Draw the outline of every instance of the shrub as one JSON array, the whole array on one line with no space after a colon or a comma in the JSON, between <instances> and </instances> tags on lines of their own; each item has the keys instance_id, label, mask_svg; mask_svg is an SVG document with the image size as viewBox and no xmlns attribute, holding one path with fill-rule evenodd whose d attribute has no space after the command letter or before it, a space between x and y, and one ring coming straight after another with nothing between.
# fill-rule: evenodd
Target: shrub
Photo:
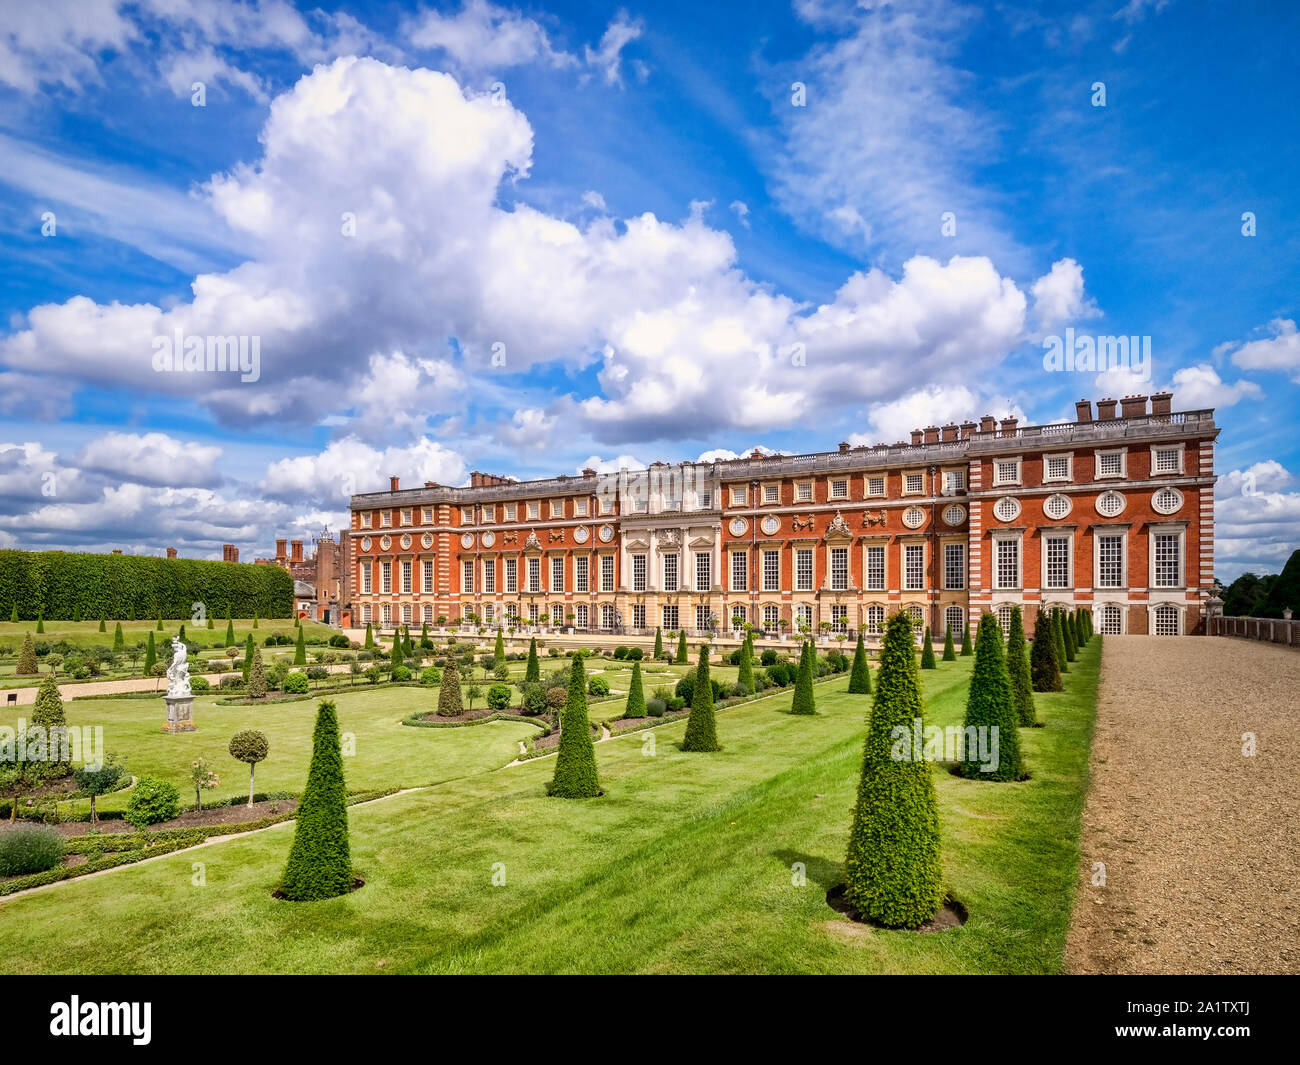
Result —
<instances>
[{"instance_id":1,"label":"shrub","mask_svg":"<svg viewBox=\"0 0 1300 1065\"><path fill-rule=\"evenodd\" d=\"M710 678L707 647L701 644L699 660L692 692L691 710L682 746L683 751L702 752L712 752L720 749L717 739L712 682Z\"/></svg>"},{"instance_id":2,"label":"shrub","mask_svg":"<svg viewBox=\"0 0 1300 1065\"><path fill-rule=\"evenodd\" d=\"M765 667L773 665L777 662L778 655L775 649L768 649L762 651L760 657L761 665Z\"/></svg>"},{"instance_id":3,"label":"shrub","mask_svg":"<svg viewBox=\"0 0 1300 1065\"><path fill-rule=\"evenodd\" d=\"M969 656L973 653L972 650L969 621L967 621L964 627L960 651L961 656Z\"/></svg>"},{"instance_id":4,"label":"shrub","mask_svg":"<svg viewBox=\"0 0 1300 1065\"><path fill-rule=\"evenodd\" d=\"M497 683L490 686L487 691L486 700L488 707L495 711L502 711L508 709L512 700L512 692L509 685L502 683Z\"/></svg>"},{"instance_id":5,"label":"shrub","mask_svg":"<svg viewBox=\"0 0 1300 1065\"><path fill-rule=\"evenodd\" d=\"M567 702L567 691L565 687L559 685L555 685L546 689L546 701L549 708L558 710L564 707Z\"/></svg>"},{"instance_id":6,"label":"shrub","mask_svg":"<svg viewBox=\"0 0 1300 1065\"><path fill-rule=\"evenodd\" d=\"M548 794L555 797L578 798L595 797L601 793L589 723L585 687L585 676L581 657L575 657L571 666L569 687L561 722L561 732L554 776L548 788Z\"/></svg>"},{"instance_id":7,"label":"shrub","mask_svg":"<svg viewBox=\"0 0 1300 1065\"><path fill-rule=\"evenodd\" d=\"M788 661L780 661L767 668L767 675L776 687L787 687L795 682L797 671L796 667Z\"/></svg>"},{"instance_id":8,"label":"shrub","mask_svg":"<svg viewBox=\"0 0 1300 1065\"><path fill-rule=\"evenodd\" d=\"M741 647L738 664L739 668L737 684L745 689L746 695L756 691L753 667L753 651L750 641L750 636L748 633Z\"/></svg>"},{"instance_id":9,"label":"shrub","mask_svg":"<svg viewBox=\"0 0 1300 1065\"><path fill-rule=\"evenodd\" d=\"M813 688L813 676L815 653L811 642L805 642L801 654L790 712L795 715L815 715L815 700Z\"/></svg>"},{"instance_id":10,"label":"shrub","mask_svg":"<svg viewBox=\"0 0 1300 1065\"><path fill-rule=\"evenodd\" d=\"M1054 641L1059 671L1063 675L1070 671L1066 654L1061 613L1058 609L1053 609L1050 615L1050 629Z\"/></svg>"},{"instance_id":11,"label":"shrub","mask_svg":"<svg viewBox=\"0 0 1300 1065\"><path fill-rule=\"evenodd\" d=\"M627 656L626 655L627 660L637 662L644 660L645 654L644 649L638 647L634 647L629 649Z\"/></svg>"},{"instance_id":12,"label":"shrub","mask_svg":"<svg viewBox=\"0 0 1300 1065\"><path fill-rule=\"evenodd\" d=\"M548 708L546 687L539 682L524 682L521 687L521 706L525 715L536 716L543 714Z\"/></svg>"},{"instance_id":13,"label":"shrub","mask_svg":"<svg viewBox=\"0 0 1300 1065\"><path fill-rule=\"evenodd\" d=\"M126 774L125 766L110 756L97 766L82 766L73 771L73 781L77 789L90 796L91 825L97 824L96 800L98 795L104 794L117 788Z\"/></svg>"},{"instance_id":14,"label":"shrub","mask_svg":"<svg viewBox=\"0 0 1300 1065\"><path fill-rule=\"evenodd\" d=\"M348 892L353 886L349 847L346 794L338 724L334 702L325 701L320 704L313 737L313 751L306 785L297 813L295 832L279 894L286 899L304 901L329 898Z\"/></svg>"},{"instance_id":15,"label":"shrub","mask_svg":"<svg viewBox=\"0 0 1300 1065\"><path fill-rule=\"evenodd\" d=\"M1022 726L1033 726L1036 722L1036 715L1029 664L1020 608L1013 605L1007 644L1007 667L1018 723Z\"/></svg>"},{"instance_id":16,"label":"shrub","mask_svg":"<svg viewBox=\"0 0 1300 1065\"><path fill-rule=\"evenodd\" d=\"M915 719L924 717L911 623L906 612L892 615L885 634L846 858L846 897L865 918L888 927L915 928L936 915L943 901L938 813L930 763L922 758L894 758L896 728L911 735Z\"/></svg>"},{"instance_id":17,"label":"shrub","mask_svg":"<svg viewBox=\"0 0 1300 1065\"><path fill-rule=\"evenodd\" d=\"M138 780L129 797L124 819L138 829L143 829L150 825L170 820L178 816L180 808L180 795L176 786L166 781L146 777Z\"/></svg>"},{"instance_id":18,"label":"shrub","mask_svg":"<svg viewBox=\"0 0 1300 1065\"><path fill-rule=\"evenodd\" d=\"M56 681L52 675L47 675L42 682L36 697L31 720L32 725L41 726L47 729L66 726L66 717L63 704Z\"/></svg>"},{"instance_id":19,"label":"shrub","mask_svg":"<svg viewBox=\"0 0 1300 1065\"><path fill-rule=\"evenodd\" d=\"M205 677L199 676L195 676L190 679L191 691L195 694L203 694L208 692L211 686L209 681Z\"/></svg>"},{"instance_id":20,"label":"shrub","mask_svg":"<svg viewBox=\"0 0 1300 1065\"><path fill-rule=\"evenodd\" d=\"M636 718L645 717L647 710L643 690L643 684L640 663L636 661L634 665L627 698L624 716L628 718Z\"/></svg>"},{"instance_id":21,"label":"shrub","mask_svg":"<svg viewBox=\"0 0 1300 1065\"><path fill-rule=\"evenodd\" d=\"M19 824L0 830L0 876L12 876L43 872L60 864L66 849L65 841L56 829L42 825Z\"/></svg>"},{"instance_id":22,"label":"shrub","mask_svg":"<svg viewBox=\"0 0 1300 1065\"><path fill-rule=\"evenodd\" d=\"M220 677L219 685L222 690L231 691L237 691L243 689L245 683L243 677L238 675Z\"/></svg>"},{"instance_id":23,"label":"shrub","mask_svg":"<svg viewBox=\"0 0 1300 1065\"><path fill-rule=\"evenodd\" d=\"M19 656L15 672L20 676L36 675L39 670L32 636L29 631L25 636Z\"/></svg>"},{"instance_id":24,"label":"shrub","mask_svg":"<svg viewBox=\"0 0 1300 1065\"><path fill-rule=\"evenodd\" d=\"M1072 662L1076 661L1078 640L1073 614L1067 612L1062 614L1063 634L1067 661Z\"/></svg>"},{"instance_id":25,"label":"shrub","mask_svg":"<svg viewBox=\"0 0 1300 1065\"><path fill-rule=\"evenodd\" d=\"M447 717L460 715L463 710L460 676L454 659L449 658L441 683L437 708L437 715Z\"/></svg>"},{"instance_id":26,"label":"shrub","mask_svg":"<svg viewBox=\"0 0 1300 1065\"><path fill-rule=\"evenodd\" d=\"M283 685L283 689L286 693L295 694L306 694L310 689L309 679L304 672L295 671L286 675Z\"/></svg>"},{"instance_id":27,"label":"shrub","mask_svg":"<svg viewBox=\"0 0 1300 1065\"><path fill-rule=\"evenodd\" d=\"M441 683L443 674L441 669L436 666L430 665L422 670L420 677L421 683L425 685L435 685Z\"/></svg>"},{"instance_id":28,"label":"shrub","mask_svg":"<svg viewBox=\"0 0 1300 1065\"><path fill-rule=\"evenodd\" d=\"M859 633L855 649L848 690L852 694L870 694L872 690L870 668L866 653L862 634Z\"/></svg>"},{"instance_id":29,"label":"shrub","mask_svg":"<svg viewBox=\"0 0 1300 1065\"><path fill-rule=\"evenodd\" d=\"M959 764L960 774L968 778L991 781L1015 781L1022 775L1018 733L1019 719L1006 666L1000 626L992 613L986 612L981 617L977 631L975 655L963 726L965 741L964 757ZM971 735L996 734L998 747L997 763L989 771L978 750L972 751Z\"/></svg>"},{"instance_id":30,"label":"shrub","mask_svg":"<svg viewBox=\"0 0 1300 1065\"><path fill-rule=\"evenodd\" d=\"M540 680L540 667L537 654L537 648L536 637L531 637L530 641L524 679L526 681L536 681ZM558 649L552 648L553 651Z\"/></svg>"},{"instance_id":31,"label":"shrub","mask_svg":"<svg viewBox=\"0 0 1300 1065\"><path fill-rule=\"evenodd\" d=\"M604 677L596 675L590 678L587 686L588 694L599 697L608 696L610 693L610 686L608 681Z\"/></svg>"},{"instance_id":32,"label":"shrub","mask_svg":"<svg viewBox=\"0 0 1300 1065\"><path fill-rule=\"evenodd\" d=\"M390 680L394 682L409 682L413 676L410 668L404 665L399 665L391 670L390 675Z\"/></svg>"},{"instance_id":33,"label":"shrub","mask_svg":"<svg viewBox=\"0 0 1300 1065\"><path fill-rule=\"evenodd\" d=\"M667 702L668 709L675 712L684 709L686 705L685 700L677 696L670 698Z\"/></svg>"},{"instance_id":34,"label":"shrub","mask_svg":"<svg viewBox=\"0 0 1300 1065\"><path fill-rule=\"evenodd\" d=\"M645 712L648 716L655 717L662 717L666 711L667 707L667 703L663 700L656 698L651 698L645 702ZM641 716L628 714L627 716Z\"/></svg>"},{"instance_id":35,"label":"shrub","mask_svg":"<svg viewBox=\"0 0 1300 1065\"><path fill-rule=\"evenodd\" d=\"M686 664L688 661L688 655L685 629L679 632L678 646L675 660L677 664Z\"/></svg>"},{"instance_id":36,"label":"shrub","mask_svg":"<svg viewBox=\"0 0 1300 1065\"><path fill-rule=\"evenodd\" d=\"M252 698L264 698L267 694L267 679L260 648L254 647L252 661L248 676L248 695Z\"/></svg>"},{"instance_id":37,"label":"shrub","mask_svg":"<svg viewBox=\"0 0 1300 1065\"><path fill-rule=\"evenodd\" d=\"M621 645L614 649L612 656L615 660L623 660L627 658L629 648Z\"/></svg>"}]
</instances>

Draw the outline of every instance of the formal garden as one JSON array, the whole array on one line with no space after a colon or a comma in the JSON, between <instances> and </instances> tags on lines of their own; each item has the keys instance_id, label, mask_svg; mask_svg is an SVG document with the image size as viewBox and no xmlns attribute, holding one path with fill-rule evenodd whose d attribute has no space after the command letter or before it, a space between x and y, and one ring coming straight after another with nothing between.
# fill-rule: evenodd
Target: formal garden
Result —
<instances>
[{"instance_id":1,"label":"formal garden","mask_svg":"<svg viewBox=\"0 0 1300 1065\"><path fill-rule=\"evenodd\" d=\"M653 649L615 645L568 651L542 641L401 630L329 646L329 631L288 620L207 627L184 638L235 663L218 685L195 692L193 732L165 734L155 691L61 699L52 667L36 672L42 690L24 718L48 740L102 731L99 764L57 763L19 751L14 707L0 721L10 753L0 772L0 935L11 972L357 972L569 971L1058 972L1073 895L1101 646L1083 613L1040 619L1041 638L1027 643L1017 610L1006 634L988 614L974 632L916 636L905 614L893 617L877 659L853 646L714 649L659 635ZM95 937L74 934L88 912L95 913ZM81 630L45 625L43 636L79 637Z\"/></svg>"}]
</instances>

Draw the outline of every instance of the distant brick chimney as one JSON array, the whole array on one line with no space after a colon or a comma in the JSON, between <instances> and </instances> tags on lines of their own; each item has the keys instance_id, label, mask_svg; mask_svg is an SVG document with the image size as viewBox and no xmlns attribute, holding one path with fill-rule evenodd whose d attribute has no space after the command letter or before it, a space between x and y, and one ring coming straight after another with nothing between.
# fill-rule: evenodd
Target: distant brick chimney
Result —
<instances>
[{"instance_id":1,"label":"distant brick chimney","mask_svg":"<svg viewBox=\"0 0 1300 1065\"><path fill-rule=\"evenodd\" d=\"M235 545L229 544L223 544L223 562L238 563L239 559L239 550Z\"/></svg>"},{"instance_id":2,"label":"distant brick chimney","mask_svg":"<svg viewBox=\"0 0 1300 1065\"><path fill-rule=\"evenodd\" d=\"M981 417L980 426L980 432L989 433L994 432L996 425L996 419L991 415L985 415Z\"/></svg>"},{"instance_id":3,"label":"distant brick chimney","mask_svg":"<svg viewBox=\"0 0 1300 1065\"><path fill-rule=\"evenodd\" d=\"M1153 417L1167 418L1171 413L1172 397L1172 393L1168 392L1162 392L1151 395L1151 413Z\"/></svg>"},{"instance_id":4,"label":"distant brick chimney","mask_svg":"<svg viewBox=\"0 0 1300 1065\"><path fill-rule=\"evenodd\" d=\"M286 560L287 555L287 539L281 538L276 540L276 549L275 560L280 561Z\"/></svg>"},{"instance_id":5,"label":"distant brick chimney","mask_svg":"<svg viewBox=\"0 0 1300 1065\"><path fill-rule=\"evenodd\" d=\"M1009 437L1015 436L1017 425L1017 419L1011 415L1001 420L1001 435Z\"/></svg>"},{"instance_id":6,"label":"distant brick chimney","mask_svg":"<svg viewBox=\"0 0 1300 1065\"><path fill-rule=\"evenodd\" d=\"M584 478L593 478L596 476L596 472L593 468L587 467L582 469L581 473Z\"/></svg>"},{"instance_id":7,"label":"distant brick chimney","mask_svg":"<svg viewBox=\"0 0 1300 1065\"><path fill-rule=\"evenodd\" d=\"M1147 397L1143 395L1125 396L1121 402L1122 417L1126 419L1146 416L1147 410Z\"/></svg>"},{"instance_id":8,"label":"distant brick chimney","mask_svg":"<svg viewBox=\"0 0 1300 1065\"><path fill-rule=\"evenodd\" d=\"M300 564L303 560L303 540L293 540L290 545L291 552L290 557L290 562L294 564Z\"/></svg>"},{"instance_id":9,"label":"distant brick chimney","mask_svg":"<svg viewBox=\"0 0 1300 1065\"><path fill-rule=\"evenodd\" d=\"M173 547L167 547L166 550L166 557L169 559L175 559L177 556L177 549Z\"/></svg>"},{"instance_id":10,"label":"distant brick chimney","mask_svg":"<svg viewBox=\"0 0 1300 1065\"><path fill-rule=\"evenodd\" d=\"M122 555L123 553L121 549L113 549L111 553L115 555Z\"/></svg>"},{"instance_id":11,"label":"distant brick chimney","mask_svg":"<svg viewBox=\"0 0 1300 1065\"><path fill-rule=\"evenodd\" d=\"M914 446L918 446L922 444L924 436L924 431L920 429L916 429L911 432L911 444Z\"/></svg>"},{"instance_id":12,"label":"distant brick chimney","mask_svg":"<svg viewBox=\"0 0 1300 1065\"><path fill-rule=\"evenodd\" d=\"M390 476L390 492L399 492L399 476Z\"/></svg>"},{"instance_id":13,"label":"distant brick chimney","mask_svg":"<svg viewBox=\"0 0 1300 1065\"><path fill-rule=\"evenodd\" d=\"M850 452L850 446L847 442L843 441L838 444L838 451L842 454Z\"/></svg>"},{"instance_id":14,"label":"distant brick chimney","mask_svg":"<svg viewBox=\"0 0 1300 1065\"><path fill-rule=\"evenodd\" d=\"M1076 410L1076 422L1081 423L1091 422L1092 418L1092 413L1091 400L1083 399L1075 402Z\"/></svg>"},{"instance_id":15,"label":"distant brick chimney","mask_svg":"<svg viewBox=\"0 0 1300 1065\"><path fill-rule=\"evenodd\" d=\"M1116 409L1117 403L1116 399L1106 398L1097 401L1097 420L1114 420L1116 417Z\"/></svg>"},{"instance_id":16,"label":"distant brick chimney","mask_svg":"<svg viewBox=\"0 0 1300 1065\"><path fill-rule=\"evenodd\" d=\"M942 441L947 442L957 441L959 438L959 428L953 421L942 427L941 437Z\"/></svg>"},{"instance_id":17,"label":"distant brick chimney","mask_svg":"<svg viewBox=\"0 0 1300 1065\"><path fill-rule=\"evenodd\" d=\"M939 442L939 427L931 425L926 427L924 431L924 441L927 445Z\"/></svg>"},{"instance_id":18,"label":"distant brick chimney","mask_svg":"<svg viewBox=\"0 0 1300 1065\"><path fill-rule=\"evenodd\" d=\"M962 439L970 439L976 430L977 426L975 422L970 421L966 421L960 424L960 434Z\"/></svg>"}]
</instances>

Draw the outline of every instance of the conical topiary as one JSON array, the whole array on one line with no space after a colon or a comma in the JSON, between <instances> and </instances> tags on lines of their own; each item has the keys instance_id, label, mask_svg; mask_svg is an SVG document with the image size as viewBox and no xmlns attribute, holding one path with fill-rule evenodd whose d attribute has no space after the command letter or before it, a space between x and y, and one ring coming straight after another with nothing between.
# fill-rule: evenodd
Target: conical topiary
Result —
<instances>
[{"instance_id":1,"label":"conical topiary","mask_svg":"<svg viewBox=\"0 0 1300 1065\"><path fill-rule=\"evenodd\" d=\"M463 711L463 707L460 678L456 662L453 656L448 656L446 666L443 672L439 693L437 711L438 715L447 717L460 715Z\"/></svg>"},{"instance_id":2,"label":"conical topiary","mask_svg":"<svg viewBox=\"0 0 1300 1065\"><path fill-rule=\"evenodd\" d=\"M157 615L156 624L156 631L164 631L161 611L159 611Z\"/></svg>"},{"instance_id":3,"label":"conical topiary","mask_svg":"<svg viewBox=\"0 0 1300 1065\"><path fill-rule=\"evenodd\" d=\"M1015 781L1022 776L1018 729L1020 724L1005 661L1001 629L994 615L986 612L981 617L977 632L975 654L962 731L964 750L958 769L966 778L990 781Z\"/></svg>"},{"instance_id":4,"label":"conical topiary","mask_svg":"<svg viewBox=\"0 0 1300 1065\"><path fill-rule=\"evenodd\" d=\"M815 653L811 641L804 641L796 678L790 713L796 715L812 715L816 713L813 680L815 668Z\"/></svg>"},{"instance_id":5,"label":"conical topiary","mask_svg":"<svg viewBox=\"0 0 1300 1065\"><path fill-rule=\"evenodd\" d=\"M720 749L717 740L715 714L711 680L709 672L708 651L707 645L701 644L699 662L695 675L691 709L682 746L683 751L712 752Z\"/></svg>"},{"instance_id":6,"label":"conical topiary","mask_svg":"<svg viewBox=\"0 0 1300 1065\"><path fill-rule=\"evenodd\" d=\"M115 622L115 626L113 640L112 649L114 653L121 653L125 650L124 635L120 622Z\"/></svg>"},{"instance_id":7,"label":"conical topiary","mask_svg":"<svg viewBox=\"0 0 1300 1065\"><path fill-rule=\"evenodd\" d=\"M254 610L251 627L254 629L259 629L259 619L258 612Z\"/></svg>"},{"instance_id":8,"label":"conical topiary","mask_svg":"<svg viewBox=\"0 0 1300 1065\"><path fill-rule=\"evenodd\" d=\"M960 651L961 656L969 656L973 653L972 650L969 621L967 621L964 627Z\"/></svg>"},{"instance_id":9,"label":"conical topiary","mask_svg":"<svg viewBox=\"0 0 1300 1065\"><path fill-rule=\"evenodd\" d=\"M632 675L629 688L624 716L628 718L644 718L647 714L643 690L643 684L640 663L634 661Z\"/></svg>"},{"instance_id":10,"label":"conical topiary","mask_svg":"<svg viewBox=\"0 0 1300 1065\"><path fill-rule=\"evenodd\" d=\"M11 605L11 610L9 620L11 624L16 624L20 621L15 601L15 603Z\"/></svg>"},{"instance_id":11,"label":"conical topiary","mask_svg":"<svg viewBox=\"0 0 1300 1065\"><path fill-rule=\"evenodd\" d=\"M233 623L232 619L228 616L226 629L224 646L228 647L235 646L235 637Z\"/></svg>"},{"instance_id":12,"label":"conical topiary","mask_svg":"<svg viewBox=\"0 0 1300 1065\"><path fill-rule=\"evenodd\" d=\"M348 835L347 802L338 722L334 703L327 701L320 704L313 736L313 750L305 789L297 810L294 839L278 893L281 897L296 901L328 899L349 892L354 887Z\"/></svg>"},{"instance_id":13,"label":"conical topiary","mask_svg":"<svg viewBox=\"0 0 1300 1065\"><path fill-rule=\"evenodd\" d=\"M945 623L945 635L944 648L941 660L947 662L956 660L956 656L951 625Z\"/></svg>"},{"instance_id":14,"label":"conical topiary","mask_svg":"<svg viewBox=\"0 0 1300 1065\"><path fill-rule=\"evenodd\" d=\"M251 632L246 636L244 656L242 666L242 674L246 685L249 680L254 655L255 647Z\"/></svg>"},{"instance_id":15,"label":"conical topiary","mask_svg":"<svg viewBox=\"0 0 1300 1065\"><path fill-rule=\"evenodd\" d=\"M1018 721L1022 727L1032 726L1037 722L1027 649L1020 608L1013 605L1007 643L1007 670Z\"/></svg>"},{"instance_id":16,"label":"conical topiary","mask_svg":"<svg viewBox=\"0 0 1300 1065\"><path fill-rule=\"evenodd\" d=\"M247 695L252 698L264 698L267 694L267 681L260 648L255 646L247 684Z\"/></svg>"},{"instance_id":17,"label":"conical topiary","mask_svg":"<svg viewBox=\"0 0 1300 1065\"><path fill-rule=\"evenodd\" d=\"M100 632L106 632L106 619L102 611L101 611L99 619L98 630Z\"/></svg>"},{"instance_id":18,"label":"conical topiary","mask_svg":"<svg viewBox=\"0 0 1300 1065\"><path fill-rule=\"evenodd\" d=\"M755 690L755 683L752 659L753 652L747 636L740 649L741 653L738 674L738 683L744 687L748 693L753 694Z\"/></svg>"},{"instance_id":19,"label":"conical topiary","mask_svg":"<svg viewBox=\"0 0 1300 1065\"><path fill-rule=\"evenodd\" d=\"M307 659L304 632L303 628L299 625L293 662L294 665L306 665Z\"/></svg>"},{"instance_id":20,"label":"conical topiary","mask_svg":"<svg viewBox=\"0 0 1300 1065\"><path fill-rule=\"evenodd\" d=\"M32 635L29 631L25 636L19 655L16 670L16 675L23 676L32 676L40 673Z\"/></svg>"},{"instance_id":21,"label":"conical topiary","mask_svg":"<svg viewBox=\"0 0 1300 1065\"><path fill-rule=\"evenodd\" d=\"M157 661L157 652L153 630L149 630L144 661L144 672L147 677Z\"/></svg>"},{"instance_id":22,"label":"conical topiary","mask_svg":"<svg viewBox=\"0 0 1300 1065\"><path fill-rule=\"evenodd\" d=\"M404 665L404 642L402 638L400 630L395 631L390 652L390 671L394 671Z\"/></svg>"},{"instance_id":23,"label":"conical topiary","mask_svg":"<svg viewBox=\"0 0 1300 1065\"><path fill-rule=\"evenodd\" d=\"M686 636L684 629L679 632L679 637L677 651L675 660L677 664L687 664L688 658Z\"/></svg>"},{"instance_id":24,"label":"conical topiary","mask_svg":"<svg viewBox=\"0 0 1300 1065\"><path fill-rule=\"evenodd\" d=\"M525 682L536 682L540 681L540 665L538 660L536 638L532 637L530 640L529 649L524 678Z\"/></svg>"},{"instance_id":25,"label":"conical topiary","mask_svg":"<svg viewBox=\"0 0 1300 1065\"><path fill-rule=\"evenodd\" d=\"M661 659L663 654L662 628L657 626L655 632L655 640L653 652L653 658L657 661Z\"/></svg>"},{"instance_id":26,"label":"conical topiary","mask_svg":"<svg viewBox=\"0 0 1300 1065\"><path fill-rule=\"evenodd\" d=\"M901 611L892 616L885 633L845 863L847 899L865 919L887 927L916 928L937 914L944 900L937 805L930 765L910 741L916 727L925 725L910 615Z\"/></svg>"},{"instance_id":27,"label":"conical topiary","mask_svg":"<svg viewBox=\"0 0 1300 1065\"><path fill-rule=\"evenodd\" d=\"M497 630L494 651L494 665L498 668L506 664L506 656L503 631L499 628Z\"/></svg>"},{"instance_id":28,"label":"conical topiary","mask_svg":"<svg viewBox=\"0 0 1300 1065\"><path fill-rule=\"evenodd\" d=\"M1074 632L1074 626L1073 615L1067 611L1062 611L1061 615L1062 630L1067 662L1074 662L1077 654L1077 642Z\"/></svg>"},{"instance_id":29,"label":"conical topiary","mask_svg":"<svg viewBox=\"0 0 1300 1065\"><path fill-rule=\"evenodd\" d=\"M47 729L55 727L66 726L66 716L58 685L52 674L45 676L39 687L32 713L31 724L35 726L41 726Z\"/></svg>"},{"instance_id":30,"label":"conical topiary","mask_svg":"<svg viewBox=\"0 0 1300 1065\"><path fill-rule=\"evenodd\" d=\"M862 634L859 632L852 664L848 689L849 694L870 694L872 690L871 674Z\"/></svg>"},{"instance_id":31,"label":"conical topiary","mask_svg":"<svg viewBox=\"0 0 1300 1065\"><path fill-rule=\"evenodd\" d=\"M1037 692L1059 692L1063 689L1049 615L1041 609L1037 616L1034 636L1031 648L1030 659L1031 679L1033 690Z\"/></svg>"},{"instance_id":32,"label":"conical topiary","mask_svg":"<svg viewBox=\"0 0 1300 1065\"><path fill-rule=\"evenodd\" d=\"M373 649L375 645L374 642L373 624L367 621L364 643L364 648L369 649Z\"/></svg>"},{"instance_id":33,"label":"conical topiary","mask_svg":"<svg viewBox=\"0 0 1300 1065\"><path fill-rule=\"evenodd\" d=\"M555 771L547 791L551 796L570 798L588 798L600 795L600 787L588 714L585 673L581 655L575 654L571 660L568 696L561 720L561 730Z\"/></svg>"},{"instance_id":34,"label":"conical topiary","mask_svg":"<svg viewBox=\"0 0 1300 1065\"><path fill-rule=\"evenodd\" d=\"M937 665L933 649L930 628L927 624L924 629L923 641L921 659L920 665L922 669L936 669Z\"/></svg>"},{"instance_id":35,"label":"conical topiary","mask_svg":"<svg viewBox=\"0 0 1300 1065\"><path fill-rule=\"evenodd\" d=\"M38 613L36 632L38 634L44 634L45 630L43 622L43 611Z\"/></svg>"},{"instance_id":36,"label":"conical topiary","mask_svg":"<svg viewBox=\"0 0 1300 1065\"><path fill-rule=\"evenodd\" d=\"M1055 646L1058 665L1061 675L1069 672L1068 660L1066 656L1061 613L1059 609L1052 609L1050 619L1051 630Z\"/></svg>"}]
</instances>

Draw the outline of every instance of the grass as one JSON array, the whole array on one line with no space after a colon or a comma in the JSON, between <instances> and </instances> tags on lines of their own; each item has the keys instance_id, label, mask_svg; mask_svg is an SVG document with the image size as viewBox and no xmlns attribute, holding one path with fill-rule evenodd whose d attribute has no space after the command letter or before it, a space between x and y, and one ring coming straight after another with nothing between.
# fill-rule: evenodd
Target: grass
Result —
<instances>
[{"instance_id":1,"label":"grass","mask_svg":"<svg viewBox=\"0 0 1300 1065\"><path fill-rule=\"evenodd\" d=\"M847 695L845 677L818 687L815 717L789 716L790 692L727 709L719 715L720 754L679 752L684 722L604 742L596 747L606 797L583 801L548 800L542 791L554 765L548 758L500 771L471 773L439 786L350 809L354 866L367 885L349 896L321 903L287 904L270 898L289 849L291 827L285 826L0 903L0 958L12 973L193 972L576 972L1058 973L1074 889L1100 651L1099 640L1081 654L1062 694L1038 696L1041 728L1021 732L1030 781L1008 784L963 780L936 766L947 883L971 914L965 926L931 935L874 930L842 920L825 905L825 892L839 882L869 698ZM397 748L387 748L382 722L401 716L390 690L340 699L341 718L376 717L345 769L352 789L375 770L365 760L402 752L393 771L413 781L465 765L463 743L492 745L495 725L449 730L403 729ZM929 724L960 724L971 658L923 673ZM205 864L206 887L192 886L194 861ZM310 704L278 713L300 714L305 737Z\"/></svg>"}]
</instances>

